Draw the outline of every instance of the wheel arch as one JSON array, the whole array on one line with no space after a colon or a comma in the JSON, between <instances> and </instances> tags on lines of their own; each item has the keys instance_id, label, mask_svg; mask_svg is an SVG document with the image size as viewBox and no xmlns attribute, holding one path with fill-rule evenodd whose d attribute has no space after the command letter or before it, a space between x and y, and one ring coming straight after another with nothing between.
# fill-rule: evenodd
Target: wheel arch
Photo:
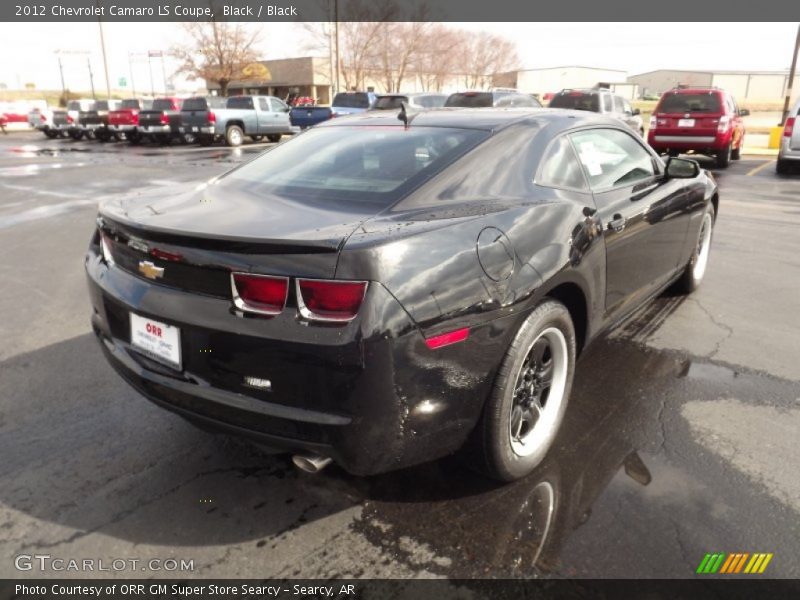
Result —
<instances>
[{"instance_id":1,"label":"wheel arch","mask_svg":"<svg viewBox=\"0 0 800 600\"><path fill-rule=\"evenodd\" d=\"M589 316L587 297L581 286L574 282L570 281L566 281L558 284L545 292L545 297L554 299L564 304L570 314L575 329L576 341L576 350L579 355L586 345L588 332Z\"/></svg>"}]
</instances>

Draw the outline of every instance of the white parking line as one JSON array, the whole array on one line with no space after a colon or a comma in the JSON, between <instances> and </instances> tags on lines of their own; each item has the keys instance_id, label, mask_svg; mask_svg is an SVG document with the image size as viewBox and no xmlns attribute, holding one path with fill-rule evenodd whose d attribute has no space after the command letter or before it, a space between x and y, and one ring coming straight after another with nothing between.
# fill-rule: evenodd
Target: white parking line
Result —
<instances>
[{"instance_id":1,"label":"white parking line","mask_svg":"<svg viewBox=\"0 0 800 600\"><path fill-rule=\"evenodd\" d=\"M77 208L96 205L96 201L83 199L85 200L75 200L56 204L40 206L26 211L5 217L0 217L0 229L9 228L27 222L60 215Z\"/></svg>"},{"instance_id":2,"label":"white parking line","mask_svg":"<svg viewBox=\"0 0 800 600\"><path fill-rule=\"evenodd\" d=\"M35 194L63 198L81 198L85 197L85 194L78 194L63 192L59 192L40 189L33 187L9 184L10 183L0 183L3 188Z\"/></svg>"}]
</instances>

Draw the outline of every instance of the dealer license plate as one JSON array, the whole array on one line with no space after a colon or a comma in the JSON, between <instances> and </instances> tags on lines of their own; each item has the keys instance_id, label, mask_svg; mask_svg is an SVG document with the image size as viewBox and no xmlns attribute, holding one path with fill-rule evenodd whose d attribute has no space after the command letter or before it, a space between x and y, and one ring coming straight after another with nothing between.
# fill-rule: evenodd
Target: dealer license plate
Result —
<instances>
[{"instance_id":1,"label":"dealer license plate","mask_svg":"<svg viewBox=\"0 0 800 600\"><path fill-rule=\"evenodd\" d=\"M180 339L180 330L176 327L131 313L130 315L131 341L132 346L147 356L165 363L172 367L180 370L181 364Z\"/></svg>"}]
</instances>

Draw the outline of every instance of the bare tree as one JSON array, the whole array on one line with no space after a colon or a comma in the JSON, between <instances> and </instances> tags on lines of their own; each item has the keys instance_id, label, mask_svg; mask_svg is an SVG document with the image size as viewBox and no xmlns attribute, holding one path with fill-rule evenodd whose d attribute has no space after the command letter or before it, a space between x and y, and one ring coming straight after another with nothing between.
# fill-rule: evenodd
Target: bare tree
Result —
<instances>
[{"instance_id":1,"label":"bare tree","mask_svg":"<svg viewBox=\"0 0 800 600\"><path fill-rule=\"evenodd\" d=\"M423 88L430 91L442 91L453 74L463 70L463 44L462 37L458 31L438 23L432 25L426 30L419 43L419 47L413 61L413 70L417 75Z\"/></svg>"},{"instance_id":2,"label":"bare tree","mask_svg":"<svg viewBox=\"0 0 800 600\"><path fill-rule=\"evenodd\" d=\"M484 32L477 33L463 36L464 43L463 48L463 60L465 75L465 83L468 88L481 88L490 83L493 73L512 70L518 66L518 58L515 44L504 37Z\"/></svg>"},{"instance_id":3,"label":"bare tree","mask_svg":"<svg viewBox=\"0 0 800 600\"><path fill-rule=\"evenodd\" d=\"M252 78L245 70L248 64L258 61L259 56L255 46L261 41L258 30L251 30L241 23L211 21L186 23L183 28L193 41L190 45L173 47L170 52L182 63L177 71L187 74L192 79L200 78L219 84L221 96L226 96L229 84L235 80L246 80Z\"/></svg>"}]
</instances>

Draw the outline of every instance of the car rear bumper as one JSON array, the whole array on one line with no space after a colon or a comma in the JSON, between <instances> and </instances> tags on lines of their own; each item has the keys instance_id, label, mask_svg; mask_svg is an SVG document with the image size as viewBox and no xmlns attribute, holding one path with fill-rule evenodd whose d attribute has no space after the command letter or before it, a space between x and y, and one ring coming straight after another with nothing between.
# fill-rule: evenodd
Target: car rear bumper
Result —
<instances>
[{"instance_id":1,"label":"car rear bumper","mask_svg":"<svg viewBox=\"0 0 800 600\"><path fill-rule=\"evenodd\" d=\"M800 147L796 148L791 148L791 139L787 138L782 138L781 140L778 157L781 160L795 160L800 161Z\"/></svg>"},{"instance_id":2,"label":"car rear bumper","mask_svg":"<svg viewBox=\"0 0 800 600\"><path fill-rule=\"evenodd\" d=\"M332 458L346 470L357 475L374 474L432 460L456 451L465 442L478 419L506 346L495 325L476 328L467 341L433 351L426 346L424 338L394 297L379 284L371 284L358 318L344 327L299 324L294 315L280 315L272 319L237 317L229 300L188 293L152 283L113 266L109 267L91 249L85 261L93 310L92 325L108 361L126 381L152 401L201 424L260 440L264 444L293 451L312 451ZM179 327L183 362L180 372L139 354L130 344L130 317L131 312ZM271 391L247 387L243 379L248 376L271 381Z\"/></svg>"},{"instance_id":3,"label":"car rear bumper","mask_svg":"<svg viewBox=\"0 0 800 600\"><path fill-rule=\"evenodd\" d=\"M139 130L144 133L151 134L168 134L172 132L171 126L167 125L144 125L139 127Z\"/></svg>"},{"instance_id":4,"label":"car rear bumper","mask_svg":"<svg viewBox=\"0 0 800 600\"><path fill-rule=\"evenodd\" d=\"M137 131L137 126L133 125L129 125L109 124L108 129L114 132L121 133L129 133Z\"/></svg>"},{"instance_id":5,"label":"car rear bumper","mask_svg":"<svg viewBox=\"0 0 800 600\"><path fill-rule=\"evenodd\" d=\"M206 135L213 135L217 134L215 127L211 126L183 126L179 129L181 133L203 134Z\"/></svg>"},{"instance_id":6,"label":"car rear bumper","mask_svg":"<svg viewBox=\"0 0 800 600\"><path fill-rule=\"evenodd\" d=\"M680 151L688 151L692 150L696 152L713 154L725 150L732 140L732 134L722 135L685 135L673 134L670 132L651 132L648 136L648 142L653 149L664 152L671 150Z\"/></svg>"}]
</instances>

